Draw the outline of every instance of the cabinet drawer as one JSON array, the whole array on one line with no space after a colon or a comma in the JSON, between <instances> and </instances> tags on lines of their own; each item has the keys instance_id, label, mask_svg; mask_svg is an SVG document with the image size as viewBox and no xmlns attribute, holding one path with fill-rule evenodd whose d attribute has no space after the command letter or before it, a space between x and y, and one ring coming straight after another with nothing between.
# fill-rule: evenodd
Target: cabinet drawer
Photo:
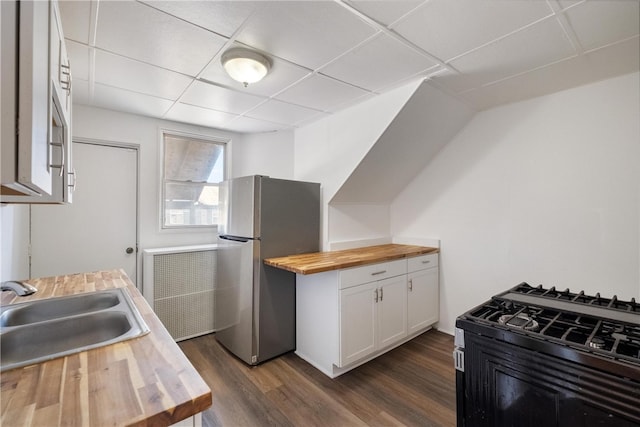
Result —
<instances>
[{"instance_id":1,"label":"cabinet drawer","mask_svg":"<svg viewBox=\"0 0 640 427\"><path fill-rule=\"evenodd\" d=\"M383 279L407 273L407 268L406 259L399 260L367 265L340 270L340 277L339 290L353 286Z\"/></svg>"},{"instance_id":2,"label":"cabinet drawer","mask_svg":"<svg viewBox=\"0 0 640 427\"><path fill-rule=\"evenodd\" d=\"M438 253L434 253L410 258L407 259L408 265L408 272L416 271L428 268L437 267L438 265Z\"/></svg>"}]
</instances>

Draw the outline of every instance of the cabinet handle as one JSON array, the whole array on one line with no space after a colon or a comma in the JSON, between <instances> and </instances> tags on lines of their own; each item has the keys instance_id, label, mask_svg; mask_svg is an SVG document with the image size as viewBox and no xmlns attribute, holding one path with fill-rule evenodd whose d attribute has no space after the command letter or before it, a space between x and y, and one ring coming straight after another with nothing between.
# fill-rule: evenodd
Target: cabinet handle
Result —
<instances>
[{"instance_id":1,"label":"cabinet handle","mask_svg":"<svg viewBox=\"0 0 640 427\"><path fill-rule=\"evenodd\" d=\"M70 64L63 64L61 63L60 67L61 75L60 79L60 83L63 89L69 92L71 91L71 79ZM63 79L63 77L66 77L66 80Z\"/></svg>"},{"instance_id":2,"label":"cabinet handle","mask_svg":"<svg viewBox=\"0 0 640 427\"><path fill-rule=\"evenodd\" d=\"M382 270L380 271L372 272L371 275L373 276L382 274L386 273L386 270Z\"/></svg>"},{"instance_id":3,"label":"cabinet handle","mask_svg":"<svg viewBox=\"0 0 640 427\"><path fill-rule=\"evenodd\" d=\"M375 297L374 302L377 303L378 301L378 290L376 287L375 292Z\"/></svg>"},{"instance_id":4,"label":"cabinet handle","mask_svg":"<svg viewBox=\"0 0 640 427\"><path fill-rule=\"evenodd\" d=\"M432 261L428 260L424 260L420 262L422 262L422 264L428 264Z\"/></svg>"},{"instance_id":5,"label":"cabinet handle","mask_svg":"<svg viewBox=\"0 0 640 427\"><path fill-rule=\"evenodd\" d=\"M413 288L412 284L412 280L409 280L408 285L409 283L409 289L411 292Z\"/></svg>"},{"instance_id":6,"label":"cabinet handle","mask_svg":"<svg viewBox=\"0 0 640 427\"><path fill-rule=\"evenodd\" d=\"M73 184L68 184L68 187L71 187L71 191L74 192L75 192L76 188L77 178L75 167L73 170L73 171L68 173L68 175L73 176Z\"/></svg>"},{"instance_id":7,"label":"cabinet handle","mask_svg":"<svg viewBox=\"0 0 640 427\"><path fill-rule=\"evenodd\" d=\"M54 168L59 168L60 170L59 176L62 177L64 173L65 153L65 148L63 143L57 143L51 142L50 145L52 146L56 146L61 148L61 162L59 165L53 164L49 164L49 167Z\"/></svg>"},{"instance_id":8,"label":"cabinet handle","mask_svg":"<svg viewBox=\"0 0 640 427\"><path fill-rule=\"evenodd\" d=\"M380 288L380 301L383 301L383 288Z\"/></svg>"}]
</instances>

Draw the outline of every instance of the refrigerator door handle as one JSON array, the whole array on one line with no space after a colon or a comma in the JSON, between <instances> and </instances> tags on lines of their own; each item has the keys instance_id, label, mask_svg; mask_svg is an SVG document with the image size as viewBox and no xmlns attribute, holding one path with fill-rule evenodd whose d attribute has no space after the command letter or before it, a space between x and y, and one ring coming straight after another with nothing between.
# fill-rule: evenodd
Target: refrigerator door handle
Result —
<instances>
[{"instance_id":1,"label":"refrigerator door handle","mask_svg":"<svg viewBox=\"0 0 640 427\"><path fill-rule=\"evenodd\" d=\"M253 239L238 237L234 236L220 235L219 238L222 239L232 241L245 243L251 240L255 240Z\"/></svg>"}]
</instances>

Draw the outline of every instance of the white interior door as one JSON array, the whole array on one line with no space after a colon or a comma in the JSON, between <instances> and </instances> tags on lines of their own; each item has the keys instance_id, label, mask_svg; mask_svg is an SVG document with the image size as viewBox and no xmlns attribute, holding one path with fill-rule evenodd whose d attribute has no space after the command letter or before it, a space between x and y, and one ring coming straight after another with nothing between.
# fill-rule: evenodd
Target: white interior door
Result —
<instances>
[{"instance_id":1,"label":"white interior door","mask_svg":"<svg viewBox=\"0 0 640 427\"><path fill-rule=\"evenodd\" d=\"M73 203L69 205L31 205L31 277L41 277L118 268L123 268L135 284L137 273L137 149L78 142L73 142L74 161L77 177L77 185L73 198Z\"/></svg>"}]
</instances>

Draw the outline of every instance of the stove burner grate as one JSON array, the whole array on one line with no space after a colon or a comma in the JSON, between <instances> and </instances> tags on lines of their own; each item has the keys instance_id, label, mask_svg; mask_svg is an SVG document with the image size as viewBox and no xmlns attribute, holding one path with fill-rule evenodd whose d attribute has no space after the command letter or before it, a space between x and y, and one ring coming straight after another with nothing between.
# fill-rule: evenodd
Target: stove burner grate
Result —
<instances>
[{"instance_id":1,"label":"stove burner grate","mask_svg":"<svg viewBox=\"0 0 640 427\"><path fill-rule=\"evenodd\" d=\"M527 315L523 313L513 315L511 314L506 314L499 317L498 322L499 324L513 327L526 330L527 331L538 331L539 327L539 323Z\"/></svg>"},{"instance_id":2,"label":"stove burner grate","mask_svg":"<svg viewBox=\"0 0 640 427\"><path fill-rule=\"evenodd\" d=\"M578 313L561 310L540 305L534 305L508 299L498 294L482 305L470 311L465 315L468 319L477 321L485 324L506 327L514 332L538 337L544 340L572 347L578 346L588 352L604 354L640 364L640 324L624 322Z\"/></svg>"},{"instance_id":3,"label":"stove burner grate","mask_svg":"<svg viewBox=\"0 0 640 427\"><path fill-rule=\"evenodd\" d=\"M510 290L513 292L532 295L545 298L563 300L581 304L607 308L625 312L640 313L640 303L636 302L635 297L628 301L619 300L615 295L611 298L602 297L599 292L594 296L588 295L581 291L577 293L571 292L568 288L564 290L558 290L554 287L546 289L541 285L534 287L524 282Z\"/></svg>"}]
</instances>

